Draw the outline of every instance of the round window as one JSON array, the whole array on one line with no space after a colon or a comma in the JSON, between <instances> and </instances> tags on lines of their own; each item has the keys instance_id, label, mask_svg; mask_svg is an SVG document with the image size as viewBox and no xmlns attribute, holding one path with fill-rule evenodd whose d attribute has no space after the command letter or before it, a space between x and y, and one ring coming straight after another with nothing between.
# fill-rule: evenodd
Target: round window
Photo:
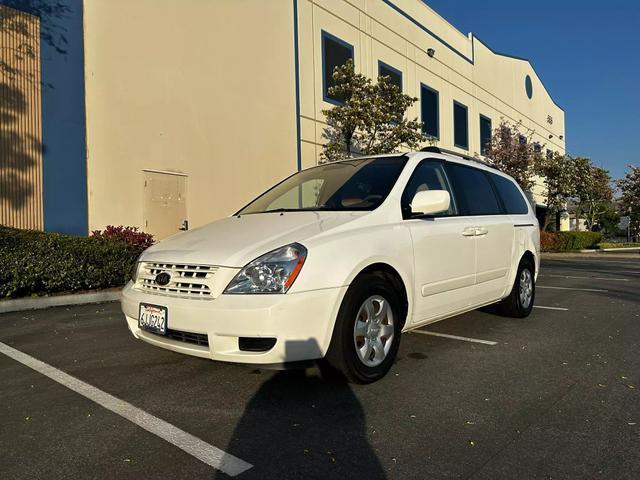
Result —
<instances>
[{"instance_id":1,"label":"round window","mask_svg":"<svg viewBox=\"0 0 640 480\"><path fill-rule=\"evenodd\" d=\"M528 74L525 79L525 87L526 93L529 99L531 99L533 94L533 89L531 77Z\"/></svg>"}]
</instances>

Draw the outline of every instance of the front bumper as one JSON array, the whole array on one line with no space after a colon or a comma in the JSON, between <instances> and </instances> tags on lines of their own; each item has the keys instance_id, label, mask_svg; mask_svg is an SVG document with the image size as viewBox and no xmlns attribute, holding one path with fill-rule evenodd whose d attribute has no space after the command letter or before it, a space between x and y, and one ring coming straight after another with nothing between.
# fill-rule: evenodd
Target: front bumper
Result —
<instances>
[{"instance_id":1,"label":"front bumper","mask_svg":"<svg viewBox=\"0 0 640 480\"><path fill-rule=\"evenodd\" d=\"M328 348L338 310L347 286L298 293L251 295L220 295L212 300L184 299L146 293L133 289L131 281L123 290L122 307L129 329L135 337L148 343L180 353L227 362L255 364L277 364L318 359L324 356ZM209 346L186 343L142 330L138 327L139 303L148 303L167 307L168 315L167 323L169 329L207 335ZM267 352L240 351L239 337L269 337L277 339L275 345Z\"/></svg>"}]
</instances>

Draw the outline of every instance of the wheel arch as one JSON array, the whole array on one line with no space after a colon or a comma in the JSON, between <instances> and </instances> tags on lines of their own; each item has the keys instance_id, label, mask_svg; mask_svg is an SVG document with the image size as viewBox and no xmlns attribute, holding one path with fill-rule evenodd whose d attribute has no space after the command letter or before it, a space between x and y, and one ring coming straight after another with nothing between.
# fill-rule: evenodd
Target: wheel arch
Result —
<instances>
[{"instance_id":1,"label":"wheel arch","mask_svg":"<svg viewBox=\"0 0 640 480\"><path fill-rule=\"evenodd\" d=\"M350 284L359 277L366 274L373 274L378 273L384 276L393 286L400 296L402 300L404 322L403 327L408 320L411 309L411 291L407 287L408 282L399 271L399 270L390 264L384 261L377 261L360 268L358 272L353 275Z\"/></svg>"}]
</instances>

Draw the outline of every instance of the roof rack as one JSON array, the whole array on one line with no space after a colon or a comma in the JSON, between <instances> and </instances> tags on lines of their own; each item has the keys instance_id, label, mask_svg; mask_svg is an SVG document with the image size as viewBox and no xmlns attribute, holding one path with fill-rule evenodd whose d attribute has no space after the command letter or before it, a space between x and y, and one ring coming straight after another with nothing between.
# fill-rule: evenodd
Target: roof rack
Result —
<instances>
[{"instance_id":1,"label":"roof rack","mask_svg":"<svg viewBox=\"0 0 640 480\"><path fill-rule=\"evenodd\" d=\"M473 161L495 169L496 167L490 163L477 157L473 157L450 150L435 146L426 146L419 151L424 152L428 152L433 153L448 154L453 155L469 161Z\"/></svg>"}]
</instances>

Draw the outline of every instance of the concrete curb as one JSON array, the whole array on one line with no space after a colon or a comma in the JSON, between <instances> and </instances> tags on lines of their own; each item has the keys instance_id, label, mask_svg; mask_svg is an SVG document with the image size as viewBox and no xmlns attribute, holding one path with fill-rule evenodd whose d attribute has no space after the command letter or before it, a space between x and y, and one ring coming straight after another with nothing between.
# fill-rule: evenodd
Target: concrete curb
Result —
<instances>
[{"instance_id":1,"label":"concrete curb","mask_svg":"<svg viewBox=\"0 0 640 480\"><path fill-rule=\"evenodd\" d=\"M120 299L121 289L111 289L103 291L61 295L46 297L25 298L0 301L0 314L4 313L48 308L57 306L80 305L113 301Z\"/></svg>"}]
</instances>

